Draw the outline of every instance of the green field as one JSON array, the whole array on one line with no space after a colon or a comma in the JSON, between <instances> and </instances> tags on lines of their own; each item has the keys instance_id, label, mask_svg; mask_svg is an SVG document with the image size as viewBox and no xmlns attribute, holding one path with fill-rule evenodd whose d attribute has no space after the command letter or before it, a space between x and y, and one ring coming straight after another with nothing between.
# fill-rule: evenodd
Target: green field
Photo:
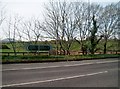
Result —
<instances>
[{"instance_id":1,"label":"green field","mask_svg":"<svg viewBox=\"0 0 120 89\"><path fill-rule=\"evenodd\" d=\"M117 54L113 53L115 54L98 54L90 55L92 54L84 55L81 54L77 55L47 55L49 54L45 55L41 54L34 55L34 52L33 54L29 54L29 51L25 48L29 45L28 44L27 42L25 42L23 46L23 43L18 42L16 43L15 44L16 48L16 52L20 53L20 52L26 52L28 53L23 55L22 53L21 54L17 54L15 57L14 53L10 54L11 55L5 54L3 53L2 56L2 63L11 63L18 62L16 63L27 62L41 62L46 61L44 62L51 61L66 61L77 60L92 59L96 59L115 57L120 57L119 53ZM119 47L118 46L119 42L114 40L109 40L107 46L107 50L119 50ZM46 42L38 42L37 44L41 45L45 44L46 45L50 45L52 46L52 50L56 50L56 46L55 41L46 41L48 42L44 41ZM75 40L71 46L70 51L80 51L80 44L78 44ZM5 52L6 54L6 52L11 53L9 52L14 52L11 44L9 43L3 43L1 44L6 45L11 49L0 49L0 52ZM99 52L103 52L103 47L104 41L101 41L97 46L97 48L99 48L101 49L97 51Z\"/></svg>"},{"instance_id":2,"label":"green field","mask_svg":"<svg viewBox=\"0 0 120 89\"><path fill-rule=\"evenodd\" d=\"M114 40L109 40L107 44L107 50L118 50L118 48L119 42ZM20 42L16 42L18 43L15 43L16 48L16 52L24 52L28 51L26 48L28 44L27 41L24 45ZM54 41L46 41L48 42L44 41L43 42L39 42L36 44L42 45L40 44L51 45L53 50L57 49L56 48L56 45ZM79 44L75 41L74 41L71 46L70 49L70 50L75 51L80 51L80 44ZM6 45L11 49L3 49L1 50L0 48L0 51L5 52L13 52L13 49L10 43L2 43L2 44ZM97 51L102 51L103 49L103 47L104 41L100 41L100 42L97 46L97 48L101 49L99 50Z\"/></svg>"}]
</instances>

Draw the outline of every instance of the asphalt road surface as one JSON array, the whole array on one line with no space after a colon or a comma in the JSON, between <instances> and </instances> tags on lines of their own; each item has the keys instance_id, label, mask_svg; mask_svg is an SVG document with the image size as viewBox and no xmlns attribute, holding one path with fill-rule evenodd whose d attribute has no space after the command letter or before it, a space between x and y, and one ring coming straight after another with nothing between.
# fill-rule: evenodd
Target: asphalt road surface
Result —
<instances>
[{"instance_id":1,"label":"asphalt road surface","mask_svg":"<svg viewBox=\"0 0 120 89\"><path fill-rule=\"evenodd\" d=\"M45 63L37 63L19 64L4 64L2 67L2 86L0 87L118 87L118 59L112 59L113 58L109 59L92 60L80 61L63 62Z\"/></svg>"}]
</instances>

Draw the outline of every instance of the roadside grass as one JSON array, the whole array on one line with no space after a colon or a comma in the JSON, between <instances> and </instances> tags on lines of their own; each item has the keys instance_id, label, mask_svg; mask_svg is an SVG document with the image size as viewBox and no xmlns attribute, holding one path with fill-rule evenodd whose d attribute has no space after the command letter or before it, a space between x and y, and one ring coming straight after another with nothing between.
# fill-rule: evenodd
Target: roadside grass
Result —
<instances>
[{"instance_id":1,"label":"roadside grass","mask_svg":"<svg viewBox=\"0 0 120 89\"><path fill-rule=\"evenodd\" d=\"M3 55L2 58L2 63L20 63L29 62L27 63L32 62L49 62L64 61L75 61L79 60L77 61L82 60L88 60L95 59L110 58L114 58L112 57L116 58L120 57L120 55L118 54L96 54L94 55L75 55L77 56L69 55L57 55L59 56L53 55L33 55L35 56L31 55L23 55L25 56L21 55L16 55L18 56L10 55L11 56Z\"/></svg>"}]
</instances>

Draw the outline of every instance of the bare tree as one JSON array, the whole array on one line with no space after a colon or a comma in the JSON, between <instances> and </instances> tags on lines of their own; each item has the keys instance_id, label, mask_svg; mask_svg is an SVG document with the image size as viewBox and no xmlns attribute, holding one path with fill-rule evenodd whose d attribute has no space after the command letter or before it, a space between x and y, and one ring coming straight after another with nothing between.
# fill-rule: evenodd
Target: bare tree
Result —
<instances>
[{"instance_id":1,"label":"bare tree","mask_svg":"<svg viewBox=\"0 0 120 89\"><path fill-rule=\"evenodd\" d=\"M87 3L81 2L77 3L76 4L76 9L74 9L78 12L76 14L75 12L75 17L77 26L76 27L78 31L78 34L76 38L74 39L80 44L80 48L82 51L83 56L85 54L87 54L87 41L86 40L89 36L89 29L87 28L90 28L90 24L88 27L88 20L90 23L89 18L90 18L89 15L89 11L88 10L90 9Z\"/></svg>"},{"instance_id":2,"label":"bare tree","mask_svg":"<svg viewBox=\"0 0 120 89\"><path fill-rule=\"evenodd\" d=\"M33 19L26 21L22 22L22 31L21 31L23 35L22 38L26 40L30 43L32 43L37 44L37 43L39 40L41 36L42 32L41 31L43 30L40 30L44 28L42 27L40 21L38 19L34 19L33 17Z\"/></svg>"},{"instance_id":3,"label":"bare tree","mask_svg":"<svg viewBox=\"0 0 120 89\"><path fill-rule=\"evenodd\" d=\"M115 38L118 38L118 43L117 41L118 45L117 46L119 52L120 50L120 46L119 48L120 42L120 1L116 4L117 10L117 19L118 17L116 27L117 32L116 30L116 35L117 37Z\"/></svg>"},{"instance_id":4,"label":"bare tree","mask_svg":"<svg viewBox=\"0 0 120 89\"><path fill-rule=\"evenodd\" d=\"M43 30L50 36L48 37L50 37L56 40L56 44L57 50L58 52L58 47L60 47L60 52L61 54L62 50L65 55L67 49L67 54L70 54L69 51L70 48L75 34L74 31L75 33L75 24L73 8L74 8L72 3L70 2L71 3L65 2L50 2L46 9L47 10L47 14L45 22L46 26L45 25L46 29Z\"/></svg>"},{"instance_id":5,"label":"bare tree","mask_svg":"<svg viewBox=\"0 0 120 89\"><path fill-rule=\"evenodd\" d=\"M17 31L21 20L22 19L17 16L15 16L12 20L11 16L8 22L8 19L6 24L7 26L5 27L8 27L3 29L8 29L3 31L6 33L6 36L8 39L14 52L15 57L17 55L16 51L17 53L17 49L16 44L17 39L18 35L17 37Z\"/></svg>"},{"instance_id":6,"label":"bare tree","mask_svg":"<svg viewBox=\"0 0 120 89\"><path fill-rule=\"evenodd\" d=\"M103 25L108 23L103 21L110 21L109 23L110 27L109 30L114 28L116 21L114 23L114 20L116 20L115 15L112 15L112 12L108 19L103 19L110 13L106 10L104 11L102 7L100 5L92 3L93 4L87 3L78 2L76 3L71 2L73 3L65 2L50 2L46 9L47 10L47 14L45 22L46 25L44 30L49 36L50 37L56 40L57 47L57 51L59 46L61 50L65 53L66 49L68 52L67 54L69 54L69 49L70 49L72 42L73 38L74 39L80 44L82 52L87 54L87 50L89 49L89 51L93 54L98 50L97 46L101 39L102 39L103 35L104 35L105 38L105 35L100 33L101 29L105 27L105 25ZM106 13L105 16L103 14L104 12ZM109 33L114 31L110 30ZM115 24L111 25L111 22ZM112 17L114 19L109 19ZM105 31L104 28L103 31ZM114 11L116 11L115 9ZM59 42L59 45L58 44Z\"/></svg>"},{"instance_id":7,"label":"bare tree","mask_svg":"<svg viewBox=\"0 0 120 89\"><path fill-rule=\"evenodd\" d=\"M76 11L74 10L75 6L75 3L73 2L61 2L60 5L60 13L61 11L60 15L61 19L60 17L60 28L62 33L61 34L61 38L60 42L61 40L60 45L62 46L60 46L65 53L65 49L67 52L66 53L67 55L71 53L69 51L73 41L76 35L76 29L77 23L75 17L75 15Z\"/></svg>"},{"instance_id":8,"label":"bare tree","mask_svg":"<svg viewBox=\"0 0 120 89\"><path fill-rule=\"evenodd\" d=\"M6 12L5 11L5 7L0 1L0 28L2 31L1 27L2 29L2 24L5 20L6 16L5 18ZM1 37L0 39L1 41Z\"/></svg>"},{"instance_id":9,"label":"bare tree","mask_svg":"<svg viewBox=\"0 0 120 89\"><path fill-rule=\"evenodd\" d=\"M47 34L49 38L57 40L56 41L56 47L57 49L56 54L58 54L59 43L60 37L60 33L59 28L60 30L59 25L59 20L60 14L59 15L59 10L58 6L59 8L59 3L57 2L49 2L49 7L48 5L45 7L46 11L46 15L48 16L45 16L45 20L44 29L43 29Z\"/></svg>"},{"instance_id":10,"label":"bare tree","mask_svg":"<svg viewBox=\"0 0 120 89\"><path fill-rule=\"evenodd\" d=\"M34 23L34 29L32 31L34 34L34 40L36 45L37 43L40 39L42 36L43 38L42 33L42 28L43 30L42 22L41 24L39 20L35 20ZM43 32L43 34L44 34L44 33Z\"/></svg>"},{"instance_id":11,"label":"bare tree","mask_svg":"<svg viewBox=\"0 0 120 89\"><path fill-rule=\"evenodd\" d=\"M87 54L89 49L91 48L91 45L89 41L91 40L90 38L93 27L93 22L95 22L95 20L93 20L93 15L97 17L97 21L99 19L101 10L102 10L102 7L101 6L97 4L93 4L87 3L81 2L83 3L77 3L76 8L77 6L76 10L79 12L77 13L76 14L76 21L78 21L77 25L79 36L78 34L78 38L74 39L80 44L81 49L83 54ZM95 32L94 39L95 37L97 33L98 32ZM97 25L99 26L98 22Z\"/></svg>"},{"instance_id":12,"label":"bare tree","mask_svg":"<svg viewBox=\"0 0 120 89\"><path fill-rule=\"evenodd\" d=\"M5 8L0 1L0 27L2 23L5 19Z\"/></svg>"},{"instance_id":13,"label":"bare tree","mask_svg":"<svg viewBox=\"0 0 120 89\"><path fill-rule=\"evenodd\" d=\"M115 29L117 25L118 20L117 13L117 9L115 5L116 4L109 4L111 5L107 5L104 9L104 12L102 13L101 22L102 20L101 31L100 30L101 34L105 35L104 36L104 42L105 40L104 45L104 54L106 54L107 46L107 42L110 37L114 36L114 35L116 31L115 30L117 29Z\"/></svg>"}]
</instances>

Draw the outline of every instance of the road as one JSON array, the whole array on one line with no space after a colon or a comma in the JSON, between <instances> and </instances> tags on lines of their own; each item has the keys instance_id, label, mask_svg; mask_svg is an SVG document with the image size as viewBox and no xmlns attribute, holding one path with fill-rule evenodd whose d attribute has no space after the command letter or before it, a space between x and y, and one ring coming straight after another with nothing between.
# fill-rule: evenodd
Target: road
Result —
<instances>
[{"instance_id":1,"label":"road","mask_svg":"<svg viewBox=\"0 0 120 89\"><path fill-rule=\"evenodd\" d=\"M112 59L112 58L110 59L91 60L79 61L63 62L45 63L37 63L19 64L4 64L2 67L2 87L118 87L118 59Z\"/></svg>"}]
</instances>

